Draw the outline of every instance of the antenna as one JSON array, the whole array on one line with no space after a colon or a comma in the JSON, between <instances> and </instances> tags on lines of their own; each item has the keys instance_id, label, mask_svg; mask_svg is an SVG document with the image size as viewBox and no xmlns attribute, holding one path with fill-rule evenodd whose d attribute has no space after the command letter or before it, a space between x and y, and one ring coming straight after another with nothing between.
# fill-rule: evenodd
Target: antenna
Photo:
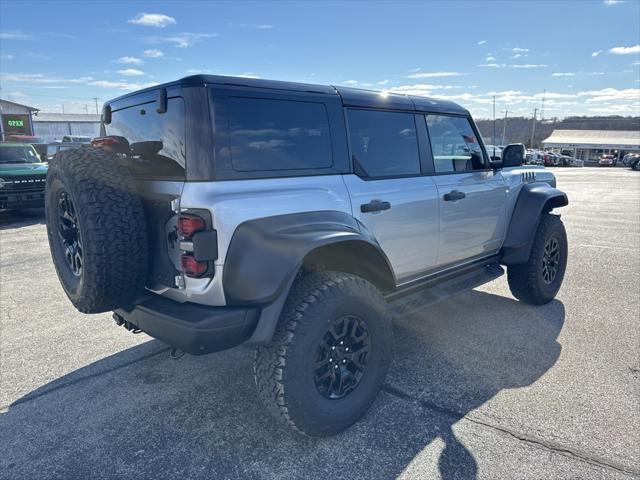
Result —
<instances>
[{"instance_id":1,"label":"antenna","mask_svg":"<svg viewBox=\"0 0 640 480\"><path fill-rule=\"evenodd\" d=\"M495 95L493 95L493 143L492 141L493 149L493 155L491 156L495 157L495 151L496 145L495 147L496 139L496 121L495 100Z\"/></svg>"}]
</instances>

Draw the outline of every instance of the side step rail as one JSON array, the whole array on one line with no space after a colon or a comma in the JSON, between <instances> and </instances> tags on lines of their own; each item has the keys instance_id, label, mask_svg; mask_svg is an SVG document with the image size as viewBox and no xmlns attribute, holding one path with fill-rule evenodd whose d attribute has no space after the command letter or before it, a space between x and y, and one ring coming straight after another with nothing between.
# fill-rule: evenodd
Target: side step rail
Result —
<instances>
[{"instance_id":1,"label":"side step rail","mask_svg":"<svg viewBox=\"0 0 640 480\"><path fill-rule=\"evenodd\" d=\"M455 274L449 275L444 278L436 278L418 285L410 287L409 291L402 291L395 292L387 297L390 309L394 316L408 315L420 311L429 306L449 298L460 293L467 291L489 282L503 275L505 270L497 263L485 263Z\"/></svg>"}]
</instances>

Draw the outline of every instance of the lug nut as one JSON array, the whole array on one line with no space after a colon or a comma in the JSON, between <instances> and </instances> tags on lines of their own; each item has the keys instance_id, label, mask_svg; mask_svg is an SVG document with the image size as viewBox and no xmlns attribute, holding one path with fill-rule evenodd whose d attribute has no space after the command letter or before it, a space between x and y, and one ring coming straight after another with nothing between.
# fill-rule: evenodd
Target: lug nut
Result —
<instances>
[{"instance_id":1,"label":"lug nut","mask_svg":"<svg viewBox=\"0 0 640 480\"><path fill-rule=\"evenodd\" d=\"M340 345L343 345L344 342L342 341L340 341Z\"/></svg>"},{"instance_id":2,"label":"lug nut","mask_svg":"<svg viewBox=\"0 0 640 480\"><path fill-rule=\"evenodd\" d=\"M334 368L337 369L338 367L338 365L335 365Z\"/></svg>"},{"instance_id":3,"label":"lug nut","mask_svg":"<svg viewBox=\"0 0 640 480\"><path fill-rule=\"evenodd\" d=\"M345 351L349 351L349 347L347 347L346 346Z\"/></svg>"},{"instance_id":4,"label":"lug nut","mask_svg":"<svg viewBox=\"0 0 640 480\"><path fill-rule=\"evenodd\" d=\"M331 349L334 350L335 350L335 346L332 346Z\"/></svg>"},{"instance_id":5,"label":"lug nut","mask_svg":"<svg viewBox=\"0 0 640 480\"><path fill-rule=\"evenodd\" d=\"M331 358L329 358L329 362L333 362L333 359Z\"/></svg>"},{"instance_id":6,"label":"lug nut","mask_svg":"<svg viewBox=\"0 0 640 480\"><path fill-rule=\"evenodd\" d=\"M346 363L346 359L343 359L342 362L344 365Z\"/></svg>"}]
</instances>

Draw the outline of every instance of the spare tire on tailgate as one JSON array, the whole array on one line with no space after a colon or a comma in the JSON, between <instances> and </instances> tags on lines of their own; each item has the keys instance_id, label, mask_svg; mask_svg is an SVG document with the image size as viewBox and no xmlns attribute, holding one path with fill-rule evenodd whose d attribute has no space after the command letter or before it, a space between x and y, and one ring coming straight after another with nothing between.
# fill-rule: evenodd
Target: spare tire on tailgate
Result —
<instances>
[{"instance_id":1,"label":"spare tire on tailgate","mask_svg":"<svg viewBox=\"0 0 640 480\"><path fill-rule=\"evenodd\" d=\"M142 200L136 192L135 183L130 172L117 155L95 148L85 147L62 152L54 157L50 163L47 177L45 201L47 231L52 258L60 281L67 296L78 310L85 313L98 313L113 310L131 302L143 291L148 267L148 242Z\"/></svg>"}]
</instances>

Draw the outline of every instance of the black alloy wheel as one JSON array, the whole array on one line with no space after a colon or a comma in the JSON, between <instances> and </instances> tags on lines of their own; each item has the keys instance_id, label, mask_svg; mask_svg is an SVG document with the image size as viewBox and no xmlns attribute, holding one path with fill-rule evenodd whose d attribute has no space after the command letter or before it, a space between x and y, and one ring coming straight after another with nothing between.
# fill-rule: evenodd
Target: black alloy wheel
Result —
<instances>
[{"instance_id":1,"label":"black alloy wheel","mask_svg":"<svg viewBox=\"0 0 640 480\"><path fill-rule=\"evenodd\" d=\"M67 265L72 273L76 276L81 276L84 263L81 233L75 206L70 196L65 190L61 190L58 196L58 215L59 219L58 226L58 234L61 240Z\"/></svg>"},{"instance_id":2,"label":"black alloy wheel","mask_svg":"<svg viewBox=\"0 0 640 480\"><path fill-rule=\"evenodd\" d=\"M556 237L553 236L545 243L542 261L543 262L542 269L542 277L545 284L550 285L555 279L557 275L559 262L560 262L560 248L559 243Z\"/></svg>"},{"instance_id":3,"label":"black alloy wheel","mask_svg":"<svg viewBox=\"0 0 640 480\"><path fill-rule=\"evenodd\" d=\"M346 315L331 321L327 330L321 341L316 353L315 361L314 380L317 389L325 397L331 399L340 399L345 397L357 387L365 373L370 352L371 344L369 332L364 321L355 315Z\"/></svg>"}]
</instances>

